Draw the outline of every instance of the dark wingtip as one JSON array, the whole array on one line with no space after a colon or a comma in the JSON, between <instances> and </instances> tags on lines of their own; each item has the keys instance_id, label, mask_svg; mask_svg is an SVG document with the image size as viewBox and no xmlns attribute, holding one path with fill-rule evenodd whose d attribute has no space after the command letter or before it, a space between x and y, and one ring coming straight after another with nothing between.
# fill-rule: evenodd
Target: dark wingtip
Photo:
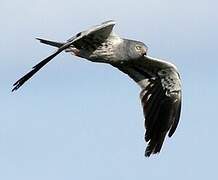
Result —
<instances>
[{"instance_id":1,"label":"dark wingtip","mask_svg":"<svg viewBox=\"0 0 218 180\"><path fill-rule=\"evenodd\" d=\"M147 151L146 149L145 153L145 157L149 158L151 154L156 155L157 155L161 152L157 152L153 153L152 151Z\"/></svg>"},{"instance_id":2,"label":"dark wingtip","mask_svg":"<svg viewBox=\"0 0 218 180\"><path fill-rule=\"evenodd\" d=\"M155 138L150 140L147 147L145 151L145 157L148 157L152 154L158 154L161 150L166 134L165 132L163 133L159 136Z\"/></svg>"},{"instance_id":3,"label":"dark wingtip","mask_svg":"<svg viewBox=\"0 0 218 180\"><path fill-rule=\"evenodd\" d=\"M39 43L42 43L46 41L45 39L40 38L36 37L35 39L39 41L41 42Z\"/></svg>"},{"instance_id":4,"label":"dark wingtip","mask_svg":"<svg viewBox=\"0 0 218 180\"><path fill-rule=\"evenodd\" d=\"M10 91L12 92L16 91L18 89L20 89L18 88L22 85L18 82L21 80L16 81L13 85L13 89Z\"/></svg>"},{"instance_id":5,"label":"dark wingtip","mask_svg":"<svg viewBox=\"0 0 218 180\"><path fill-rule=\"evenodd\" d=\"M14 83L13 86L14 86L12 90L11 91L13 92L20 88L25 82L25 81L29 79L30 78L25 78L28 76L25 76L23 77ZM28 74L29 74L29 73L28 72Z\"/></svg>"},{"instance_id":6,"label":"dark wingtip","mask_svg":"<svg viewBox=\"0 0 218 180\"><path fill-rule=\"evenodd\" d=\"M16 90L15 86L11 91L12 92L14 92Z\"/></svg>"},{"instance_id":7,"label":"dark wingtip","mask_svg":"<svg viewBox=\"0 0 218 180\"><path fill-rule=\"evenodd\" d=\"M38 40L42 40L40 38L37 37L34 39Z\"/></svg>"},{"instance_id":8,"label":"dark wingtip","mask_svg":"<svg viewBox=\"0 0 218 180\"><path fill-rule=\"evenodd\" d=\"M145 157L149 157L153 152L154 148L155 148L156 144L153 140L149 140L151 141L149 142L147 147L146 148L145 153Z\"/></svg>"},{"instance_id":9,"label":"dark wingtip","mask_svg":"<svg viewBox=\"0 0 218 180\"><path fill-rule=\"evenodd\" d=\"M171 129L169 133L168 132L168 137L171 138L174 133L176 129Z\"/></svg>"},{"instance_id":10,"label":"dark wingtip","mask_svg":"<svg viewBox=\"0 0 218 180\"><path fill-rule=\"evenodd\" d=\"M10 91L13 92L18 89L16 87L12 87L14 88Z\"/></svg>"},{"instance_id":11,"label":"dark wingtip","mask_svg":"<svg viewBox=\"0 0 218 180\"><path fill-rule=\"evenodd\" d=\"M55 52L37 64L32 68L32 70L25 75L12 85L15 86L12 90L12 92L18 89L19 88L29 79L38 71L51 60L65 49L69 47L72 43L73 42L69 42L67 43L62 46ZM42 40L44 39L37 38L36 39L41 41Z\"/></svg>"},{"instance_id":12,"label":"dark wingtip","mask_svg":"<svg viewBox=\"0 0 218 180\"><path fill-rule=\"evenodd\" d=\"M41 42L39 43L42 43L43 39L36 37L35 39Z\"/></svg>"},{"instance_id":13,"label":"dark wingtip","mask_svg":"<svg viewBox=\"0 0 218 180\"><path fill-rule=\"evenodd\" d=\"M152 152L148 152L146 149L145 153L145 157L150 157L151 153Z\"/></svg>"},{"instance_id":14,"label":"dark wingtip","mask_svg":"<svg viewBox=\"0 0 218 180\"><path fill-rule=\"evenodd\" d=\"M174 134L177 127L179 123L179 121L181 110L181 100L178 105L178 109L177 110L175 119L172 126L171 127L171 128L168 134L168 137L172 137L173 133Z\"/></svg>"},{"instance_id":15,"label":"dark wingtip","mask_svg":"<svg viewBox=\"0 0 218 180\"><path fill-rule=\"evenodd\" d=\"M145 157L150 157L151 154L156 154L160 153L161 148L162 144L160 147L160 148L157 149L156 146L158 145L154 144L150 144L150 142L147 148L146 147L145 154L144 153Z\"/></svg>"}]
</instances>

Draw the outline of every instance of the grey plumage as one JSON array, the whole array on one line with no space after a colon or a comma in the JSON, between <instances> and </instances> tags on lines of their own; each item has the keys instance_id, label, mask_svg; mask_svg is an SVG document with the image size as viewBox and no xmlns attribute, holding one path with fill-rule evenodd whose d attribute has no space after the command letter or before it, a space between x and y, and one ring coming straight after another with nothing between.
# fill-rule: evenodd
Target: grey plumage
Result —
<instances>
[{"instance_id":1,"label":"grey plumage","mask_svg":"<svg viewBox=\"0 0 218 180\"><path fill-rule=\"evenodd\" d=\"M145 141L149 143L145 151L145 156L149 156L153 153L154 154L160 152L165 138L166 134L170 137L174 134L179 121L181 109L181 83L179 74L176 67L172 64L164 61L147 56L147 46L141 42L127 39L123 39L111 32L116 22L112 21L108 21L96 26L95 26L86 31L83 31L79 33L65 42L56 42L39 38L36 38L42 43L57 47L57 51L39 63L28 73L16 82L12 91L16 90L20 87L30 78L46 64L62 51L69 52L75 55L89 60L93 62L107 63L110 64L126 74L134 80L142 89L140 96L144 114L146 131L145 136Z\"/></svg>"}]
</instances>

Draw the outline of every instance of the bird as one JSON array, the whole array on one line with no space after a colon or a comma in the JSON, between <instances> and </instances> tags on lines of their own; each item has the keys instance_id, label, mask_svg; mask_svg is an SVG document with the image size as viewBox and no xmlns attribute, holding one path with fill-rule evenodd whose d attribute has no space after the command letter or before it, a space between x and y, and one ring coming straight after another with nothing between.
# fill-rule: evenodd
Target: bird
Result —
<instances>
[{"instance_id":1,"label":"bird","mask_svg":"<svg viewBox=\"0 0 218 180\"><path fill-rule=\"evenodd\" d=\"M158 154L161 150L166 136L170 137L174 134L179 122L181 111L182 91L180 75L175 65L167 61L160 59L148 56L148 47L142 42L123 38L114 33L113 29L116 23L114 20L109 20L78 33L76 35L64 42L58 42L40 38L35 38L44 44L56 47L57 49L55 52L34 66L29 72L14 83L12 91L14 91L18 89L29 79L44 66L56 56L63 51L68 52L75 56L87 59L92 62L109 64L127 75L139 85L141 89L140 96L144 117L145 134L144 138L147 144L144 155L148 157L152 154Z\"/></svg>"}]
</instances>

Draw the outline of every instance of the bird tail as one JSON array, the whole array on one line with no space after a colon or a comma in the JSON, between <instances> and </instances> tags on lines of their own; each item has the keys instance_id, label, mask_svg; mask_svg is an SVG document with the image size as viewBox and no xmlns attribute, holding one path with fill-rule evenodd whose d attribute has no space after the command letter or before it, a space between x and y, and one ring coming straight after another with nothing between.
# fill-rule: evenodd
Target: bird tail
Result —
<instances>
[{"instance_id":1,"label":"bird tail","mask_svg":"<svg viewBox=\"0 0 218 180\"><path fill-rule=\"evenodd\" d=\"M56 47L58 47L58 48L64 45L65 43L53 41L47 40L46 39L36 38L38 40L42 43L48 45Z\"/></svg>"}]
</instances>

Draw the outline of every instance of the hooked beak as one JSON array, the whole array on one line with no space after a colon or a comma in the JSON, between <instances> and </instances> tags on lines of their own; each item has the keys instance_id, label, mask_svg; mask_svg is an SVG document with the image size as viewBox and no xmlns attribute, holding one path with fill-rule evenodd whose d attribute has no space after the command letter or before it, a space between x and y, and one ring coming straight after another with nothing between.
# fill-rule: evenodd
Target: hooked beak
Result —
<instances>
[{"instance_id":1,"label":"hooked beak","mask_svg":"<svg viewBox=\"0 0 218 180\"><path fill-rule=\"evenodd\" d=\"M143 50L142 55L145 56L147 55L148 48L143 48Z\"/></svg>"}]
</instances>

